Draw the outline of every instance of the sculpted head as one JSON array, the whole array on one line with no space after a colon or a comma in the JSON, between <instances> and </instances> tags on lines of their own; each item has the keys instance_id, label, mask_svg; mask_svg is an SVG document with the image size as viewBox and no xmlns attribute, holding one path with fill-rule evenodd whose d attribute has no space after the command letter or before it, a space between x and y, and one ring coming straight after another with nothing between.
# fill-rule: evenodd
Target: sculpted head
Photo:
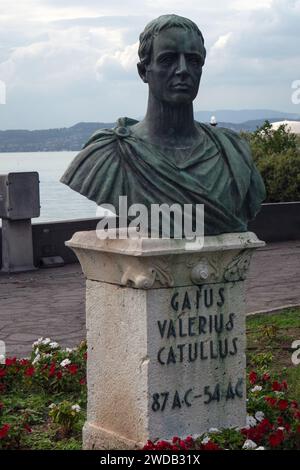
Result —
<instances>
[{"instance_id":1,"label":"sculpted head","mask_svg":"<svg viewBox=\"0 0 300 470\"><path fill-rule=\"evenodd\" d=\"M192 102L197 95L206 53L203 36L196 24L187 18L175 15L163 15L152 21L146 26L140 37L140 44L138 52L140 60L137 66L139 74L143 81L148 84L149 90L158 100L167 102L174 105Z\"/></svg>"}]
</instances>

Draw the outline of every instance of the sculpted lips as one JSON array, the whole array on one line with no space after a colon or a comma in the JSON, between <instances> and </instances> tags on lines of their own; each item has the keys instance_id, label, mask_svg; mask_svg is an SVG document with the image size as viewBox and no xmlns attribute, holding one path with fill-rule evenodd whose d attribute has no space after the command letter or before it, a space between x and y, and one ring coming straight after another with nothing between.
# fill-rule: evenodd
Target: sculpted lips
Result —
<instances>
[{"instance_id":1,"label":"sculpted lips","mask_svg":"<svg viewBox=\"0 0 300 470\"><path fill-rule=\"evenodd\" d=\"M192 86L188 84L183 82L184 83L178 83L171 85L171 88L177 90L189 90L191 87Z\"/></svg>"}]
</instances>

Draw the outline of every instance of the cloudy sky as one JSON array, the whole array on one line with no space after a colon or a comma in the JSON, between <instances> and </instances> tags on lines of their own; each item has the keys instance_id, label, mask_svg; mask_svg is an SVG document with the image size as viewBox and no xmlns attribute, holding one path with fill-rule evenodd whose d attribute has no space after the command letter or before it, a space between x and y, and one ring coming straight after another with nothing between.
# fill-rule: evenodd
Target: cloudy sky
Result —
<instances>
[{"instance_id":1,"label":"cloudy sky","mask_svg":"<svg viewBox=\"0 0 300 470\"><path fill-rule=\"evenodd\" d=\"M0 80L6 84L6 104L0 104L0 129L24 128L28 129L69 126L81 121L113 121L120 116L140 117L145 113L147 86L139 80L136 70L138 36L147 22L161 14L174 13L191 18L198 24L204 35L208 54L199 95L195 102L195 110L266 108L300 113L300 104L296 105L291 102L292 82L300 78L300 0L184 0L0 0Z\"/></svg>"}]
</instances>

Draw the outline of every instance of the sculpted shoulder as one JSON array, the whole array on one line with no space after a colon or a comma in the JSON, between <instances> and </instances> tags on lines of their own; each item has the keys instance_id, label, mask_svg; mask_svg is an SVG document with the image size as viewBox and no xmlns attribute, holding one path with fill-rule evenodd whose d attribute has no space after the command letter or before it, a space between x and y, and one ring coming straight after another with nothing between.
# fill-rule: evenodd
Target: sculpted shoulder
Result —
<instances>
[{"instance_id":1,"label":"sculpted shoulder","mask_svg":"<svg viewBox=\"0 0 300 470\"><path fill-rule=\"evenodd\" d=\"M86 149L89 146L100 141L109 139L116 140L120 138L128 137L131 133L129 127L139 122L135 120L127 117L123 117L118 119L116 123L116 127L108 129L100 129L94 133L84 145L82 149Z\"/></svg>"},{"instance_id":2,"label":"sculpted shoulder","mask_svg":"<svg viewBox=\"0 0 300 470\"><path fill-rule=\"evenodd\" d=\"M247 141L237 132L227 128L221 127L214 127L208 124L198 123L217 143L228 156L230 158L232 152L238 154L242 157L244 161L247 165L251 166L253 165L253 161L250 147Z\"/></svg>"}]
</instances>

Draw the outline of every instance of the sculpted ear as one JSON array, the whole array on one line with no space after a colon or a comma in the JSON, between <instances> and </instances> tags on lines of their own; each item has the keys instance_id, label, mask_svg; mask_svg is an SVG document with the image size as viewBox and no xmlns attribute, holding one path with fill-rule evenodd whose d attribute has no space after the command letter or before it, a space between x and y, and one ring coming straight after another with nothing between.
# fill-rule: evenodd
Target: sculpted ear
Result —
<instances>
[{"instance_id":1,"label":"sculpted ear","mask_svg":"<svg viewBox=\"0 0 300 470\"><path fill-rule=\"evenodd\" d=\"M139 75L143 81L144 83L148 83L147 76L146 66L140 62L138 64L137 62L137 67Z\"/></svg>"}]
</instances>

